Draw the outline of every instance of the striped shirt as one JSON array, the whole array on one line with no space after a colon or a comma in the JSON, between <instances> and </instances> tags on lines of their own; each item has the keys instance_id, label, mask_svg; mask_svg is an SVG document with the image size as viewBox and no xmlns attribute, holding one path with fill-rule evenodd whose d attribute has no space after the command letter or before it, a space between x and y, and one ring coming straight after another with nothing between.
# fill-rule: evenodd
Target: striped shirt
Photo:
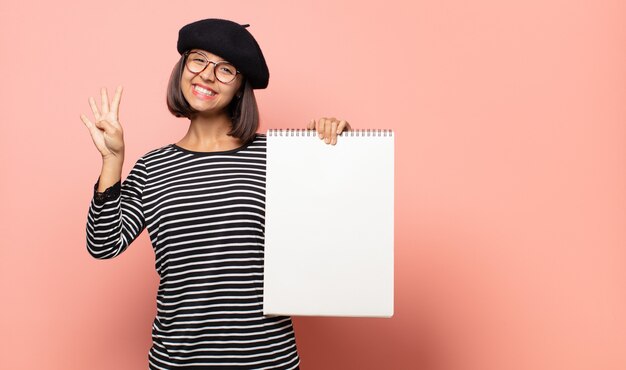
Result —
<instances>
[{"instance_id":1,"label":"striped shirt","mask_svg":"<svg viewBox=\"0 0 626 370\"><path fill-rule=\"evenodd\" d=\"M236 149L216 152L196 152L171 144L149 151L137 160L124 182L119 181L107 189L104 198L96 192L98 181L94 186L94 196L89 207L86 229L86 248L93 258L109 259L120 255L146 227L155 253L155 267L160 279L157 295L157 313L152 326L152 345L148 353L149 369L298 369L299 360L291 316L263 316L263 277L266 155L266 135L257 133L254 140Z\"/></svg>"}]
</instances>

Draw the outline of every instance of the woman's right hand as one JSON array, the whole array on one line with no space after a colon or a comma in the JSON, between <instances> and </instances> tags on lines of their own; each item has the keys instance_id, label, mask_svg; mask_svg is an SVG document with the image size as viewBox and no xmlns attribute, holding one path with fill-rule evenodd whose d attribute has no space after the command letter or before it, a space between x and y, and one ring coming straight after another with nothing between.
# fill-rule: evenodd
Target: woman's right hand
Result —
<instances>
[{"instance_id":1,"label":"woman's right hand","mask_svg":"<svg viewBox=\"0 0 626 370\"><path fill-rule=\"evenodd\" d=\"M119 105L123 89L122 86L118 86L110 108L106 88L101 88L101 111L99 111L92 96L88 100L95 118L95 124L90 121L85 115L81 114L80 117L90 133L93 141L96 147L100 152L104 160L108 159L117 158L123 160L124 152L123 130L118 119L119 113Z\"/></svg>"}]
</instances>

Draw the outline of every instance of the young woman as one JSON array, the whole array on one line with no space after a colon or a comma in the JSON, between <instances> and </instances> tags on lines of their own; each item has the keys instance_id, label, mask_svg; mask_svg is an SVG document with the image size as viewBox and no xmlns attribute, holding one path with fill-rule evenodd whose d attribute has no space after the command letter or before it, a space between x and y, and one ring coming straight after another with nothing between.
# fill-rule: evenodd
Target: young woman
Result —
<instances>
[{"instance_id":1,"label":"young woman","mask_svg":"<svg viewBox=\"0 0 626 370\"><path fill-rule=\"evenodd\" d=\"M95 123L80 115L103 159L102 171L95 185L86 226L87 249L94 258L107 259L120 255L146 227L155 253L155 267L160 277L157 299L157 313L152 326L152 344L148 356L150 369L298 369L300 364L291 318L287 316L263 316L263 275L266 136L258 133L258 110L253 90L267 87L269 74L263 55L256 41L244 26L224 19L205 19L185 25L179 32L177 48L181 57L172 72L167 91L167 105L173 115L190 119L189 130L180 141L149 151L138 159L122 184L121 177L124 154L123 131L117 116L123 87L118 87L110 107L106 89L101 90L101 108L97 107L93 98L88 99L95 118ZM328 144L336 145L337 134L351 128L346 121L333 118L322 118L308 123L307 128L317 130L318 136Z\"/></svg>"}]
</instances>

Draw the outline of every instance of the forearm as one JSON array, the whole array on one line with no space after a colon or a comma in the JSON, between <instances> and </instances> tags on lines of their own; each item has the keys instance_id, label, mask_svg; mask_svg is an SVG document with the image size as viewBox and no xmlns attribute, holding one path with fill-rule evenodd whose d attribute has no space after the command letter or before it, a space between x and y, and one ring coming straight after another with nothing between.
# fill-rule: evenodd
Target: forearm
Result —
<instances>
[{"instance_id":1,"label":"forearm","mask_svg":"<svg viewBox=\"0 0 626 370\"><path fill-rule=\"evenodd\" d=\"M121 180L121 175L123 164L123 157L114 157L109 159L103 159L103 162L97 190L98 192L102 192L109 187Z\"/></svg>"},{"instance_id":2,"label":"forearm","mask_svg":"<svg viewBox=\"0 0 626 370\"><path fill-rule=\"evenodd\" d=\"M97 184L93 184L94 193L88 212L88 217L86 226L87 248L90 254L95 258L102 259L112 258L122 253L139 235L145 227L142 196L147 177L147 169L141 157L135 165L123 183L121 181L121 169L122 161L114 162L107 161L103 163L102 172Z\"/></svg>"}]
</instances>

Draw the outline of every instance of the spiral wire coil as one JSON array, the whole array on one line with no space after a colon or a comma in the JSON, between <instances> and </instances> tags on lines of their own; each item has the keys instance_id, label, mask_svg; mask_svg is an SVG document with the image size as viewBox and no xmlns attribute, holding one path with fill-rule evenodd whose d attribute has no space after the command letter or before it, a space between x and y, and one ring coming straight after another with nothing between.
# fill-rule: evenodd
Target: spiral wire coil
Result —
<instances>
[{"instance_id":1,"label":"spiral wire coil","mask_svg":"<svg viewBox=\"0 0 626 370\"><path fill-rule=\"evenodd\" d=\"M358 129L354 130L349 130L341 132L338 136L361 136L365 137L370 136L393 136L393 130L389 129ZM267 136L317 136L317 131L309 129L268 129Z\"/></svg>"}]
</instances>

